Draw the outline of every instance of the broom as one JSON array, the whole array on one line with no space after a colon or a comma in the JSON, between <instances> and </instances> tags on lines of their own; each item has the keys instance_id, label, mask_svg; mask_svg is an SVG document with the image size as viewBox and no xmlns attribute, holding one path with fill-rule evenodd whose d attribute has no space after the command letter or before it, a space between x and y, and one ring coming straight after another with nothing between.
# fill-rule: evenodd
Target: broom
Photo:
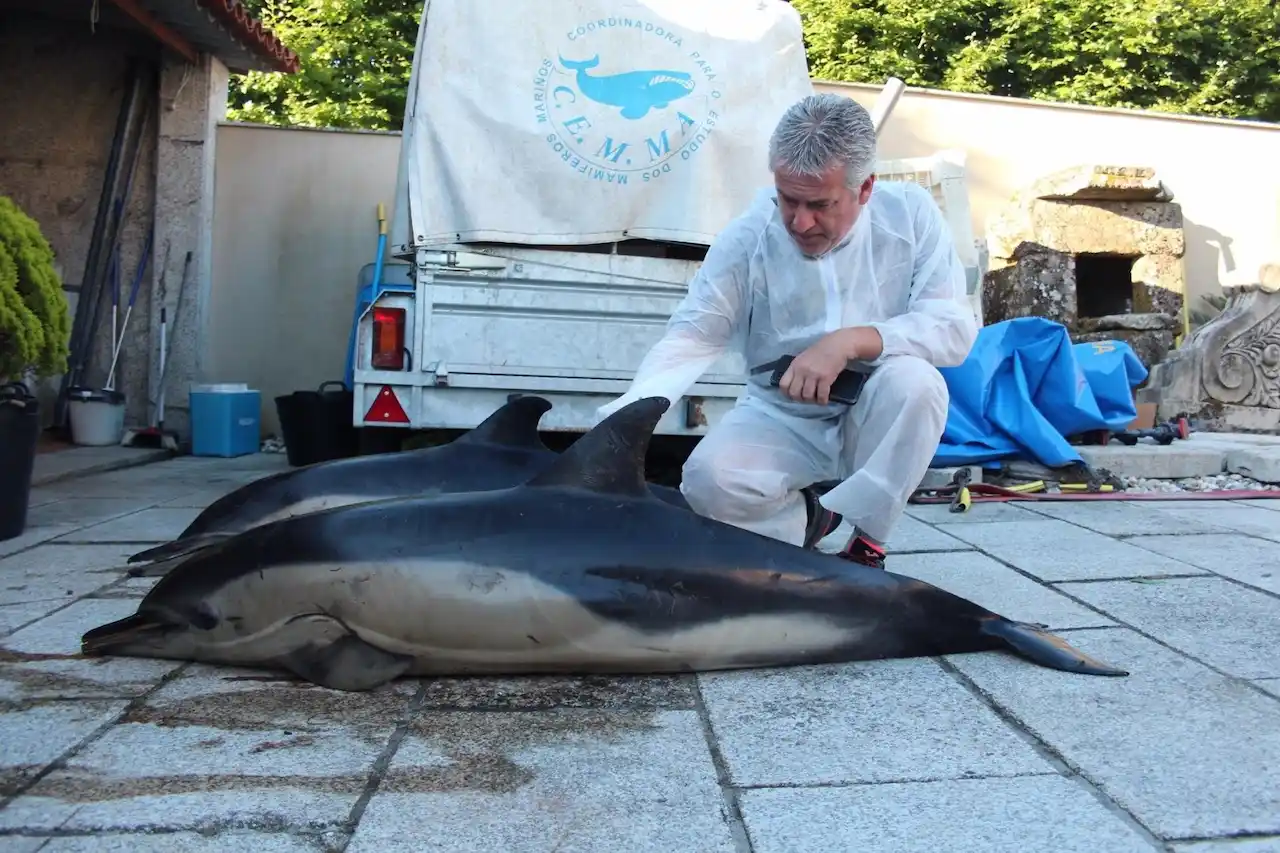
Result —
<instances>
[{"instance_id":1,"label":"broom","mask_svg":"<svg viewBox=\"0 0 1280 853\"><path fill-rule=\"evenodd\" d=\"M168 359L168 352L166 306L162 304L160 310L160 340L158 394L156 409L156 423L145 428L128 431L122 440L121 445L140 448L164 448L175 452L179 449L176 433L164 430L165 383ZM175 308L175 318L179 316L188 279L189 269L193 254L189 249L185 256L183 273L179 289L177 304Z\"/></svg>"}]
</instances>

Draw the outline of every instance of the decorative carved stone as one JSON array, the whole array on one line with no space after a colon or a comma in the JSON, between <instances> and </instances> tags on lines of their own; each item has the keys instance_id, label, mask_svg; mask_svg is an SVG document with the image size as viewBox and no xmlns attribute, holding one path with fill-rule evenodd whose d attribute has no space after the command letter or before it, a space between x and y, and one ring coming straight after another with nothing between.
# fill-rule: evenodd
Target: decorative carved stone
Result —
<instances>
[{"instance_id":1,"label":"decorative carved stone","mask_svg":"<svg viewBox=\"0 0 1280 853\"><path fill-rule=\"evenodd\" d=\"M987 323L1024 316L1040 316L1065 324L1076 342L1120 337L1130 341L1148 369L1159 361L1173 344L1172 325L1153 318L1160 315L1180 316L1185 288L1182 259L1185 249L1182 212L1169 190L1148 167L1082 166L1047 175L1015 194L1009 205L991 218L986 229L991 266L984 279L983 310ZM1144 319L1124 324L1116 316L1143 315Z\"/></svg>"},{"instance_id":2,"label":"decorative carved stone","mask_svg":"<svg viewBox=\"0 0 1280 853\"><path fill-rule=\"evenodd\" d=\"M1178 350L1152 369L1147 385L1136 394L1139 401L1157 404L1157 418L1169 418L1185 412L1205 423L1208 429L1260 433L1280 433L1280 285L1260 284L1227 288L1228 300L1222 314L1194 331ZM1261 278L1268 279L1269 271L1264 267Z\"/></svg>"}]
</instances>

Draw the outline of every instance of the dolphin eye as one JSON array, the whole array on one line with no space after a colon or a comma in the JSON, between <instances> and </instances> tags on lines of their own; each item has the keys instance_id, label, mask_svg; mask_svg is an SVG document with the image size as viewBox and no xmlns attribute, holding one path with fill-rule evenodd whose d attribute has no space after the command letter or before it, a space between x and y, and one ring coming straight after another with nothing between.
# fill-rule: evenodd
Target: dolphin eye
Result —
<instances>
[{"instance_id":1,"label":"dolphin eye","mask_svg":"<svg viewBox=\"0 0 1280 853\"><path fill-rule=\"evenodd\" d=\"M201 601L183 614L191 626L199 630L211 630L218 626L220 620L218 616L207 602Z\"/></svg>"}]
</instances>

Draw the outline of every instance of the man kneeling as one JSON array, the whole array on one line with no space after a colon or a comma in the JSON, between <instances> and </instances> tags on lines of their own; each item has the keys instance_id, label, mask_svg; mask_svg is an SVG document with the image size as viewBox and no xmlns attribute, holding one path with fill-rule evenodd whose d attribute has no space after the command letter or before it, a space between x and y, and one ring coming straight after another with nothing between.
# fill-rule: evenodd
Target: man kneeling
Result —
<instances>
[{"instance_id":1,"label":"man kneeling","mask_svg":"<svg viewBox=\"0 0 1280 853\"><path fill-rule=\"evenodd\" d=\"M777 387L770 386L770 371L749 374L745 394L697 445L684 466L681 490L696 513L811 549L847 518L855 530L840 556L883 569L883 545L934 456L946 423L949 396L938 367L958 365L969 355L978 326L965 297L965 277L943 214L927 191L912 182L875 182L876 139L869 113L853 100L830 93L803 98L783 115L770 140L769 158L775 186L760 191L750 206L717 236L662 338L645 357L627 393L598 410L601 417L637 399L657 395L676 402L730 345L740 348L752 368L788 355L796 356ZM874 367L854 406L829 400L830 384L853 361Z\"/></svg>"}]
</instances>

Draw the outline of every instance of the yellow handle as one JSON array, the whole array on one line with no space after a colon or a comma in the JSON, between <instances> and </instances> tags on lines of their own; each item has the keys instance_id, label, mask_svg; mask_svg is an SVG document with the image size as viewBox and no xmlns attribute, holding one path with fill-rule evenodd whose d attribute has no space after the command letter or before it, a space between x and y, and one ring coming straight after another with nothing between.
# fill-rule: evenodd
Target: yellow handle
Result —
<instances>
[{"instance_id":1,"label":"yellow handle","mask_svg":"<svg viewBox=\"0 0 1280 853\"><path fill-rule=\"evenodd\" d=\"M379 224L379 235L387 235L387 230L385 214L385 208L383 203L379 202L377 206L377 213Z\"/></svg>"}]
</instances>

